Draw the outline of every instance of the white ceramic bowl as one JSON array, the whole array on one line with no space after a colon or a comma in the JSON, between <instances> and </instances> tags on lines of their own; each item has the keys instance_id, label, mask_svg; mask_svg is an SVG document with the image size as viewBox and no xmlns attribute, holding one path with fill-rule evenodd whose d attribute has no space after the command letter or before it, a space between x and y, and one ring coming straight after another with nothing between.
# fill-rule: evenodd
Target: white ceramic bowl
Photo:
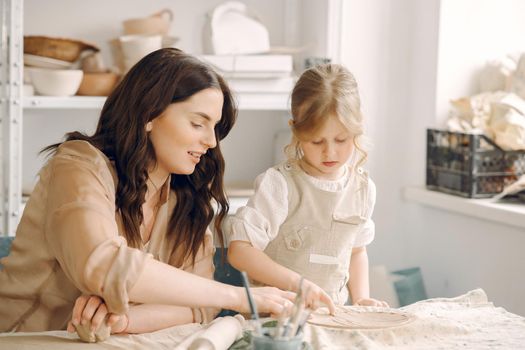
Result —
<instances>
[{"instance_id":1,"label":"white ceramic bowl","mask_svg":"<svg viewBox=\"0 0 525 350\"><path fill-rule=\"evenodd\" d=\"M63 70L39 68L27 68L25 69L30 69L31 80L36 92L40 95L51 96L70 96L75 95L79 87L83 77L83 70Z\"/></svg>"}]
</instances>

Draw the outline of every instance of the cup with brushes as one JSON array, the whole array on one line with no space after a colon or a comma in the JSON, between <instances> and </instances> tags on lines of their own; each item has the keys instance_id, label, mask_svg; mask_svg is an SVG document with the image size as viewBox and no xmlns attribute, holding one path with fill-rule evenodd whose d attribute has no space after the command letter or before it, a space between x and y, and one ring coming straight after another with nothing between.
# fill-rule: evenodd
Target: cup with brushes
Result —
<instances>
[{"instance_id":1,"label":"cup with brushes","mask_svg":"<svg viewBox=\"0 0 525 350\"><path fill-rule=\"evenodd\" d=\"M250 342L252 349L259 350L297 350L310 349L309 344L303 341L303 328L312 310L306 309L304 305L305 295L308 291L303 292L303 278L301 278L300 285L293 306L285 309L277 320L267 322L261 325L255 304L252 297L247 276L245 272L241 272L242 279L246 290L251 311L254 329L250 337Z\"/></svg>"}]
</instances>

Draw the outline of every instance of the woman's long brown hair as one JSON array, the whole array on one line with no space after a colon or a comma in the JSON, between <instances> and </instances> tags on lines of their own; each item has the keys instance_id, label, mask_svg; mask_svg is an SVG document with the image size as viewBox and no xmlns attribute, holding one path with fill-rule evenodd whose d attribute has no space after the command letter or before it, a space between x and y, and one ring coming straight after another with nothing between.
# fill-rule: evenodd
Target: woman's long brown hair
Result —
<instances>
[{"instance_id":1,"label":"woman's long brown hair","mask_svg":"<svg viewBox=\"0 0 525 350\"><path fill-rule=\"evenodd\" d=\"M143 221L142 207L147 189L148 168L156 164L155 152L146 132L145 124L161 115L170 104L184 101L196 93L207 88L216 88L222 91L224 99L221 119L215 128L216 140L222 140L229 133L236 119L237 111L233 97L223 78L207 65L197 59L175 48L167 48L158 50L146 56L131 69L107 99L103 107L95 133L91 137L77 131L66 134L66 140L85 140L101 150L115 165L119 181L116 191L116 207L121 215L128 244L133 247L141 247L140 225ZM207 151L200 161L191 175L172 174L170 186L176 197L176 205L169 220L167 237L172 241L173 253L177 252L179 265L189 257L194 264L197 252L204 241L205 233L214 216L212 200L217 203L217 213L214 226L221 245L224 246L224 237L221 226L229 208L223 186L223 178L225 166L219 142L216 147ZM45 148L42 152L53 151L61 144L55 144Z\"/></svg>"}]
</instances>

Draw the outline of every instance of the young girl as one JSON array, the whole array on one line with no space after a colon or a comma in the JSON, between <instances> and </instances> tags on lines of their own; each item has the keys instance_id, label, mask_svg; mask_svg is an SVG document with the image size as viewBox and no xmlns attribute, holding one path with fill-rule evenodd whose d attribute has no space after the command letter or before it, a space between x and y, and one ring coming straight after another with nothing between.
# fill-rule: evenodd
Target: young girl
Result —
<instances>
[{"instance_id":1,"label":"young girl","mask_svg":"<svg viewBox=\"0 0 525 350\"><path fill-rule=\"evenodd\" d=\"M288 161L269 169L256 179L255 192L245 207L241 208L229 222L229 229L231 233L228 257L231 264L238 269L246 271L256 281L284 289L297 290L302 275L305 279L303 286L309 289L307 305L315 307L318 302L323 302L334 312L334 303L340 305L347 303L349 294L354 305L388 306L383 302L369 297L368 262L366 247L374 238L374 224L371 217L375 201L375 185L361 167L368 156L358 141L364 132L357 84L352 74L341 65L329 64L312 68L304 72L298 81L292 93L292 119L289 123L293 133L292 143L287 148Z\"/></svg>"}]
</instances>

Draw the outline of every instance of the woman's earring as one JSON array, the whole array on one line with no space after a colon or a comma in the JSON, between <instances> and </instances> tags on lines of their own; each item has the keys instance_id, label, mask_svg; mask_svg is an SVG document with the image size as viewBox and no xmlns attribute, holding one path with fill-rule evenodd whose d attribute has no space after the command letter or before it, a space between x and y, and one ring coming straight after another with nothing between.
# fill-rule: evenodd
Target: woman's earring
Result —
<instances>
[{"instance_id":1,"label":"woman's earring","mask_svg":"<svg viewBox=\"0 0 525 350\"><path fill-rule=\"evenodd\" d=\"M152 129L152 122L148 122L146 125L146 132L150 132Z\"/></svg>"}]
</instances>

